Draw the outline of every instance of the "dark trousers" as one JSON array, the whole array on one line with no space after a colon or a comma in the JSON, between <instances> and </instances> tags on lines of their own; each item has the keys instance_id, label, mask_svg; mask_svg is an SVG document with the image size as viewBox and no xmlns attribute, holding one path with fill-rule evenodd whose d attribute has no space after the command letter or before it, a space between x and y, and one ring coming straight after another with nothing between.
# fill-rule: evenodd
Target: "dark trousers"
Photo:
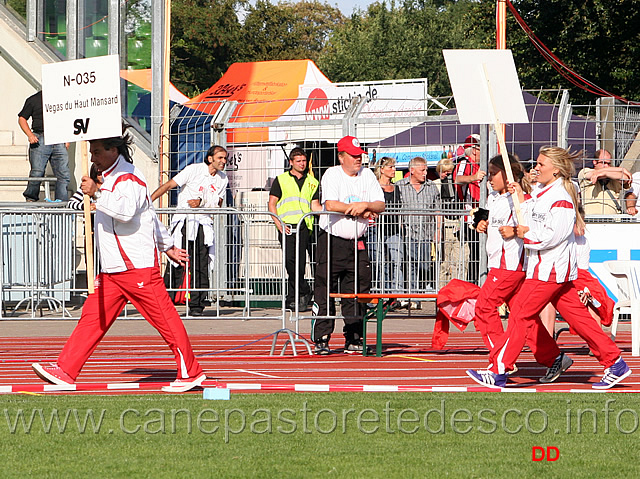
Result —
<instances>
[{"instance_id":1,"label":"dark trousers","mask_svg":"<svg viewBox=\"0 0 640 479\"><path fill-rule=\"evenodd\" d=\"M311 234L305 223L302 223L297 234L284 235L286 248L285 255L285 267L288 277L288 285L286 297L286 303L288 304L295 301L296 285L296 256L298 257L298 265L297 272L299 280L299 297L305 296L310 297L311 291L310 286L304 278L306 263L306 256ZM279 239L281 246L283 241L283 236L280 232ZM299 251L297 256L296 249L299 241Z\"/></svg>"},{"instance_id":2,"label":"dark trousers","mask_svg":"<svg viewBox=\"0 0 640 479\"><path fill-rule=\"evenodd\" d=\"M313 337L314 341L333 333L336 320L328 318L319 318L322 316L335 315L335 301L328 299L328 292L338 292L338 283L340 283L340 293L369 293L371 284L371 269L366 247L365 236L359 240L364 244L364 249L356 249L357 240L346 240L329 234L321 230L318 235L317 258L314 294L318 318L314 320ZM354 342L362 337L365 306L352 299L341 300L344 323L343 333L347 342ZM358 277L356 277L356 261Z\"/></svg>"},{"instance_id":3,"label":"dark trousers","mask_svg":"<svg viewBox=\"0 0 640 479\"><path fill-rule=\"evenodd\" d=\"M480 264L480 241L479 234L476 230L468 228L465 224L466 232L466 238L468 242L469 250L469 258L467 274L467 281L478 285Z\"/></svg>"},{"instance_id":4,"label":"dark trousers","mask_svg":"<svg viewBox=\"0 0 640 479\"><path fill-rule=\"evenodd\" d=\"M190 271L189 292L190 297L188 305L190 309L204 309L209 287L208 260L208 248L204 243L204 234L202 226L199 225L195 241L187 241L187 223L185 220L182 230L182 248L186 249L189 256L189 262L188 266ZM176 267L172 266L165 271L164 280L165 286L169 289L175 289L180 288L184 280L185 268L181 266ZM175 302L176 291L170 291L169 294L173 302ZM204 291L193 291L193 289L201 289Z\"/></svg>"}]
</instances>

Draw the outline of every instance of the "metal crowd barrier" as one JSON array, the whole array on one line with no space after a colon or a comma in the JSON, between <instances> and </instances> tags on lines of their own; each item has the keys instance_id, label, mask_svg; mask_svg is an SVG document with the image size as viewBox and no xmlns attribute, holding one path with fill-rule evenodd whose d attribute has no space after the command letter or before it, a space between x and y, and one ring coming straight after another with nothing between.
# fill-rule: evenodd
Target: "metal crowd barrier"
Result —
<instances>
[{"instance_id":1,"label":"metal crowd barrier","mask_svg":"<svg viewBox=\"0 0 640 479\"><path fill-rule=\"evenodd\" d=\"M370 292L375 293L392 293L415 294L434 293L454 278L466 280L481 278L483 265L478 256L472 253L472 249L481 249L480 239L470 228L467 222L467 211L448 211L446 216L437 211L412 210L396 206L389 206L374 222L370 222L366 236L366 245L371 267L372 282ZM311 246L312 258L311 270L316 271L318 266L312 261L317 255L317 246L318 220L321 215L340 215L339 213L323 212L314 212L304 215L314 217L314 232ZM297 310L300 297L298 289L295 295L296 307L293 312L293 320L314 319L313 312ZM333 319L341 318L340 314L324 316ZM312 277L308 279L313 290L314 285ZM296 284L300 284L300 278L296 278ZM305 220L302 217L297 227ZM357 264L353 267L357 275ZM326 294L342 291L330 291Z\"/></svg>"},{"instance_id":2,"label":"metal crowd barrier","mask_svg":"<svg viewBox=\"0 0 640 479\"><path fill-rule=\"evenodd\" d=\"M0 284L3 317L10 313L7 304L11 304L13 313L24 306L31 312L31 318L35 318L38 312L42 316L45 308L66 317L70 317L67 307L76 288L74 269L75 225L73 214L69 210L52 207L20 207L0 210L0 224L2 228L2 247L0 251L0 258L2 265L2 280Z\"/></svg>"},{"instance_id":3,"label":"metal crowd barrier","mask_svg":"<svg viewBox=\"0 0 640 479\"><path fill-rule=\"evenodd\" d=\"M0 217L3 230L0 258L3 266L0 295L3 319L78 318L86 294L86 266L84 262L84 233L82 212L58 207L24 207L0 209ZM206 319L281 319L283 331L287 329L287 320L293 321L297 333L298 319L312 319L310 311L287 310L285 304L287 277L285 269L286 246L280 246L274 221L276 217L270 213L259 209L261 205L251 208L236 208L184 210L168 208L158 210L161 220L170 227L173 217L178 214L207 215L211 217L215 234L214 260L209 271L209 287L205 291L211 304L205 311ZM413 211L389 208L376 221L369 230L367 245L373 272L372 292L396 291L421 293L436 291L454 277L465 279L469 268L477 266L469 262L470 239L464 211L452 212L444 217L439 212ZM317 217L315 223L304 276L313 289L317 239ZM426 245L422 234L426 225L439 222L442 241ZM180 314L188 318L188 304L194 288L187 284L169 290L185 293L184 305L176 305ZM122 316L139 317L133 306L128 305ZM173 273L164 259L161 272L170 278ZM95 271L99 269L99 257L94 251ZM388 237L388 231L398 231L395 238ZM330 213L310 213L315 217ZM296 306L300 294L296 291Z\"/></svg>"}]
</instances>

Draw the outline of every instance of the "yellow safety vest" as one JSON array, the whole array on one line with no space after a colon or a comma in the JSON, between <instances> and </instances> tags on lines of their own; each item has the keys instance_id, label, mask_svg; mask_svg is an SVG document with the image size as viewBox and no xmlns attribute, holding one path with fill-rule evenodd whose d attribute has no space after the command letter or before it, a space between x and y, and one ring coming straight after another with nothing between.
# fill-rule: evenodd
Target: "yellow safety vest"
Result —
<instances>
[{"instance_id":1,"label":"yellow safety vest","mask_svg":"<svg viewBox=\"0 0 640 479\"><path fill-rule=\"evenodd\" d=\"M303 215L311 211L311 201L319 185L318 180L307 174L302 189L300 190L295 178L289 172L285 172L277 176L280 185L282 194L277 204L277 213L284 222L288 224L297 224ZM313 216L306 216L305 222L310 232L313 228Z\"/></svg>"}]
</instances>

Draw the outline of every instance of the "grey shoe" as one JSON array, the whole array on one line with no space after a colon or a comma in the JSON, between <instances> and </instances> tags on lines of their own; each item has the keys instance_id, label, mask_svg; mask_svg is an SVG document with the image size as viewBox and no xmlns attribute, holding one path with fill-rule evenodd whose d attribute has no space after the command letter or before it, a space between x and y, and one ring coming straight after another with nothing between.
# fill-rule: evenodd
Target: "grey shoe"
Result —
<instances>
[{"instance_id":1,"label":"grey shoe","mask_svg":"<svg viewBox=\"0 0 640 479\"><path fill-rule=\"evenodd\" d=\"M349 342L345 343L344 352L348 354L362 354L363 350L363 345L361 339L358 343L358 341L354 342Z\"/></svg>"},{"instance_id":2,"label":"grey shoe","mask_svg":"<svg viewBox=\"0 0 640 479\"><path fill-rule=\"evenodd\" d=\"M351 342L345 342L344 353L349 354L363 354L363 343L362 339ZM371 354L373 351L371 347L367 346L367 354Z\"/></svg>"},{"instance_id":3,"label":"grey shoe","mask_svg":"<svg viewBox=\"0 0 640 479\"><path fill-rule=\"evenodd\" d=\"M555 381L563 372L570 368L573 363L573 361L570 357L563 353L561 353L555 360L552 366L548 368L546 374L541 378L539 380L540 383L551 383Z\"/></svg>"}]
</instances>

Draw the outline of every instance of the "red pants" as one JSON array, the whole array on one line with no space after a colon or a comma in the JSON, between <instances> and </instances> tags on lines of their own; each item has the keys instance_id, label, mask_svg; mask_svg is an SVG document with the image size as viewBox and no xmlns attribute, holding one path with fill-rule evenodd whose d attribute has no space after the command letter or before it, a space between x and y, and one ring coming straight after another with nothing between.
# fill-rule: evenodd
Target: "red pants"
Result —
<instances>
[{"instance_id":1,"label":"red pants","mask_svg":"<svg viewBox=\"0 0 640 479\"><path fill-rule=\"evenodd\" d=\"M181 379L196 377L201 374L202 370L194 355L183 323L169 297L157 267L131 270L119 273L102 273L97 276L95 293L89 296L83 307L81 318L64 347L57 361L58 365L74 380L105 334L122 311L129 300L152 326L156 328L173 352L178 366L177 377Z\"/></svg>"},{"instance_id":2,"label":"red pants","mask_svg":"<svg viewBox=\"0 0 640 479\"><path fill-rule=\"evenodd\" d=\"M619 349L596 323L580 300L573 282L559 283L544 282L537 280L526 280L512 301L513 307L507 330L500 342L490 352L490 370L499 374L511 370L523 347L527 338L537 361L548 367L552 365L554 360L560 353L556 343L541 324L539 314L546 304L551 302L571 327L585 340L599 362L606 368L614 364L621 353Z\"/></svg>"},{"instance_id":3,"label":"red pants","mask_svg":"<svg viewBox=\"0 0 640 479\"><path fill-rule=\"evenodd\" d=\"M498 309L504 302L510 304L510 302L524 281L526 274L524 271L512 271L504 269L492 268L489 272L486 280L481 287L475 306L475 315L474 322L475 326L481 333L486 347L490 350L497 344L504 333L502 322Z\"/></svg>"}]
</instances>

